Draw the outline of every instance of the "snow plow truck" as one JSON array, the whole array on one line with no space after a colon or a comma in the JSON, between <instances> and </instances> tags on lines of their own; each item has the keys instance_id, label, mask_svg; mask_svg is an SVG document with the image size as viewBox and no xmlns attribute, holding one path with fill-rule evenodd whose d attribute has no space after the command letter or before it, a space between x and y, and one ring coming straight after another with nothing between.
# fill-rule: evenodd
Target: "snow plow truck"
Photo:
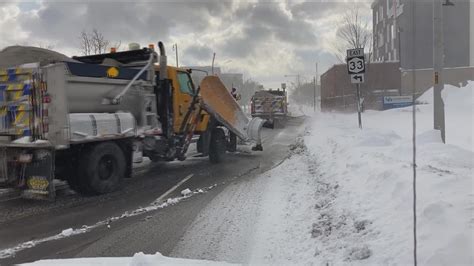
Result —
<instances>
[{"instance_id":1,"label":"snow plow truck","mask_svg":"<svg viewBox=\"0 0 474 266\"><path fill-rule=\"evenodd\" d=\"M265 126L270 128L279 127L283 127L285 122L287 118L288 112L287 105L288 107L287 95L286 90L273 90L262 90L255 92L251 99L251 116L261 118L265 120Z\"/></svg>"},{"instance_id":2,"label":"snow plow truck","mask_svg":"<svg viewBox=\"0 0 474 266\"><path fill-rule=\"evenodd\" d=\"M144 156L154 161L185 160L187 151L193 139L197 139L197 151L209 157L212 163L223 162L227 151L235 151L236 137L257 143L252 150L262 150L260 139L262 119L248 119L217 76L208 76L196 87L190 76L191 70L168 66L164 45L160 42L158 46L159 54L151 44L148 48L87 56L74 57L70 60L50 63L46 65L28 64L0 70L0 187L19 189L20 197L38 199L55 199L54 179L66 180L72 189L82 194L91 195L108 193L118 189L124 178L131 177L133 163L141 161Z\"/></svg>"}]
</instances>

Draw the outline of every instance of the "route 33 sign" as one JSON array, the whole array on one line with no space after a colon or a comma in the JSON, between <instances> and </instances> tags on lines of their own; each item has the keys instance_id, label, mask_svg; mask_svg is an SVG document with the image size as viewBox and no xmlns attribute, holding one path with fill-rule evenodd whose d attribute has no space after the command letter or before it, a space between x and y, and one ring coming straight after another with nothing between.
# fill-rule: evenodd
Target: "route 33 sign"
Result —
<instances>
[{"instance_id":1,"label":"route 33 sign","mask_svg":"<svg viewBox=\"0 0 474 266\"><path fill-rule=\"evenodd\" d=\"M355 57L350 59L349 59L347 63L348 71L349 74L354 74L365 73L365 66L364 57Z\"/></svg>"},{"instance_id":2,"label":"route 33 sign","mask_svg":"<svg viewBox=\"0 0 474 266\"><path fill-rule=\"evenodd\" d=\"M347 62L348 74L360 74L365 73L365 64L364 51L361 47L356 49L351 49L347 50Z\"/></svg>"}]
</instances>

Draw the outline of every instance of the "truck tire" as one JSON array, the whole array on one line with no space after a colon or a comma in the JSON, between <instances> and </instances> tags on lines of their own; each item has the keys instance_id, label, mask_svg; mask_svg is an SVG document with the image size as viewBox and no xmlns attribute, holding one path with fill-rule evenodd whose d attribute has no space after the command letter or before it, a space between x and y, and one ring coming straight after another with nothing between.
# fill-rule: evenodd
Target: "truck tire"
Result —
<instances>
[{"instance_id":1,"label":"truck tire","mask_svg":"<svg viewBox=\"0 0 474 266\"><path fill-rule=\"evenodd\" d=\"M209 152L209 156L210 162L215 164L223 162L225 159L227 147L227 142L224 130L220 128L216 128L212 130L210 141Z\"/></svg>"},{"instance_id":2,"label":"truck tire","mask_svg":"<svg viewBox=\"0 0 474 266\"><path fill-rule=\"evenodd\" d=\"M108 193L116 190L121 186L122 181L126 174L126 167L127 165L124 153L120 147L115 142L105 142L93 146L87 151L82 154L79 164L78 174L79 174L76 180L77 188L81 194L95 195Z\"/></svg>"},{"instance_id":3,"label":"truck tire","mask_svg":"<svg viewBox=\"0 0 474 266\"><path fill-rule=\"evenodd\" d=\"M201 153L202 155L207 156L209 152L210 139L210 135L209 131L206 131L202 133L198 140L196 144L197 152Z\"/></svg>"},{"instance_id":4,"label":"truck tire","mask_svg":"<svg viewBox=\"0 0 474 266\"><path fill-rule=\"evenodd\" d=\"M201 135L198 140L196 144L196 149L198 153L203 153L203 139L202 135Z\"/></svg>"},{"instance_id":5,"label":"truck tire","mask_svg":"<svg viewBox=\"0 0 474 266\"><path fill-rule=\"evenodd\" d=\"M236 152L237 150L237 135L231 132L229 132L229 140L227 148L227 151L232 152Z\"/></svg>"}]
</instances>

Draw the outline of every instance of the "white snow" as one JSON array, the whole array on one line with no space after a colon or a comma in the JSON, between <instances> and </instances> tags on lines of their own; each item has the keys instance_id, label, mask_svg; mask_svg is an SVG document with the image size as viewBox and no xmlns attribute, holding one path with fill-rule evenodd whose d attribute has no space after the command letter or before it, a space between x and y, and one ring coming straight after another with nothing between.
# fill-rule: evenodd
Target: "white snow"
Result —
<instances>
[{"instance_id":1,"label":"white snow","mask_svg":"<svg viewBox=\"0 0 474 266\"><path fill-rule=\"evenodd\" d=\"M11 142L14 144L31 144L29 143L38 144L45 144L50 142L46 140L37 140L32 142L30 136L24 136L22 137L17 139Z\"/></svg>"},{"instance_id":2,"label":"white snow","mask_svg":"<svg viewBox=\"0 0 474 266\"><path fill-rule=\"evenodd\" d=\"M58 234L39 239L34 240L21 243L13 247L1 250L0 251L0 259L11 257L23 250L31 248L43 243L61 239L72 236L89 232L94 229L106 225L109 229L111 223L127 217L132 217L154 211L176 204L183 200L198 194L205 193L218 185L214 184L213 186L193 191L184 196L169 198L164 202L156 200L145 207L140 207L131 211L127 211L118 216L108 218L91 225L84 225L80 228L73 229L73 228L64 229Z\"/></svg>"},{"instance_id":3,"label":"white snow","mask_svg":"<svg viewBox=\"0 0 474 266\"><path fill-rule=\"evenodd\" d=\"M356 114L316 113L305 133L290 149L292 156L276 168L259 176L227 186L199 215L193 222L171 254L180 257L227 261L246 264L313 265L412 265L413 242L411 142L412 132L411 107L383 111L368 111L363 114L363 131L358 128ZM473 119L473 97L474 83L470 82L466 88L447 86L443 92L446 110L447 144L442 144L439 131L432 130L433 117L430 91L421 97L426 104L417 106L417 174L418 262L422 265L473 265L472 243L474 220L472 216L474 208L473 178L474 154L472 147Z\"/></svg>"},{"instance_id":4,"label":"white snow","mask_svg":"<svg viewBox=\"0 0 474 266\"><path fill-rule=\"evenodd\" d=\"M192 191L188 188L187 188L183 190L182 189L181 194L182 196L186 196L192 193Z\"/></svg>"},{"instance_id":5,"label":"white snow","mask_svg":"<svg viewBox=\"0 0 474 266\"><path fill-rule=\"evenodd\" d=\"M297 117L298 116L312 116L315 114L315 110L313 106L305 105L290 104L288 106L288 112L289 116ZM319 107L317 106L316 113L319 109Z\"/></svg>"},{"instance_id":6,"label":"white snow","mask_svg":"<svg viewBox=\"0 0 474 266\"><path fill-rule=\"evenodd\" d=\"M25 136L20 138L19 138L13 141L12 143L17 144L24 144L31 143L31 137L29 136Z\"/></svg>"},{"instance_id":7,"label":"white snow","mask_svg":"<svg viewBox=\"0 0 474 266\"><path fill-rule=\"evenodd\" d=\"M86 265L95 266L93 265L101 266L105 265L116 266L146 266L177 265L232 265L228 263L211 261L174 258L164 256L158 252L153 255L148 255L140 252L131 257L114 257L92 258L71 258L73 259L42 260L31 263L22 264L20 265L48 266L52 265L71 266L82 266Z\"/></svg>"},{"instance_id":8,"label":"white snow","mask_svg":"<svg viewBox=\"0 0 474 266\"><path fill-rule=\"evenodd\" d=\"M71 228L70 228L63 230L61 233L61 235L66 236L64 237L71 236L74 232L75 231Z\"/></svg>"},{"instance_id":9,"label":"white snow","mask_svg":"<svg viewBox=\"0 0 474 266\"><path fill-rule=\"evenodd\" d=\"M283 264L335 264L404 265L413 263L412 217L412 157L411 136L412 132L411 107L384 111L367 111L362 116L364 129L359 131L356 114L316 114L306 136L293 148L295 154L278 168L266 174L272 180L266 189L257 226L251 263ZM446 144L442 143L439 131L432 130L433 117L432 90L420 98L426 105L417 105L417 190L418 262L422 265L472 265L474 261L473 252L474 200L473 185L474 151L472 143L473 128L474 82L462 88L447 86L443 91L446 113Z\"/></svg>"}]
</instances>

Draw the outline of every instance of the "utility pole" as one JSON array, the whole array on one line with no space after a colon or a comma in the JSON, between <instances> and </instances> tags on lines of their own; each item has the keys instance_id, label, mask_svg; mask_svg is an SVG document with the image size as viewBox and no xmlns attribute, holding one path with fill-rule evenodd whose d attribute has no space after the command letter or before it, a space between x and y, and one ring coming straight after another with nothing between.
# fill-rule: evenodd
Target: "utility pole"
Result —
<instances>
[{"instance_id":1,"label":"utility pole","mask_svg":"<svg viewBox=\"0 0 474 266\"><path fill-rule=\"evenodd\" d=\"M213 55L211 67L211 72L213 76L214 74L214 65L216 53L214 51Z\"/></svg>"},{"instance_id":2,"label":"utility pole","mask_svg":"<svg viewBox=\"0 0 474 266\"><path fill-rule=\"evenodd\" d=\"M178 62L178 46L176 42L173 46L173 47L175 51L176 66L177 67L179 67Z\"/></svg>"},{"instance_id":3,"label":"utility pole","mask_svg":"<svg viewBox=\"0 0 474 266\"><path fill-rule=\"evenodd\" d=\"M313 111L316 112L316 97L317 83L317 79L315 75L314 80L314 86L313 101Z\"/></svg>"},{"instance_id":4,"label":"utility pole","mask_svg":"<svg viewBox=\"0 0 474 266\"><path fill-rule=\"evenodd\" d=\"M441 137L444 144L446 140L445 123L445 118L444 103L441 94L442 89L443 91L444 85L443 69L444 65L444 43L443 20L443 6L451 6L454 4L447 0L443 4L443 0L435 0L433 3L433 53L434 75L434 90L433 94L434 100L434 129L441 131Z\"/></svg>"},{"instance_id":5,"label":"utility pole","mask_svg":"<svg viewBox=\"0 0 474 266\"><path fill-rule=\"evenodd\" d=\"M401 42L401 32L403 32L403 29L399 26L397 26L398 40L398 58L400 69L402 69L402 59ZM399 96L402 96L402 89L400 85L399 92Z\"/></svg>"},{"instance_id":6,"label":"utility pole","mask_svg":"<svg viewBox=\"0 0 474 266\"><path fill-rule=\"evenodd\" d=\"M314 112L316 112L316 97L318 78L318 62L316 62L315 67L316 67L315 70L316 70L315 74L315 78L314 83L315 83L314 92L313 107L314 105Z\"/></svg>"}]
</instances>

